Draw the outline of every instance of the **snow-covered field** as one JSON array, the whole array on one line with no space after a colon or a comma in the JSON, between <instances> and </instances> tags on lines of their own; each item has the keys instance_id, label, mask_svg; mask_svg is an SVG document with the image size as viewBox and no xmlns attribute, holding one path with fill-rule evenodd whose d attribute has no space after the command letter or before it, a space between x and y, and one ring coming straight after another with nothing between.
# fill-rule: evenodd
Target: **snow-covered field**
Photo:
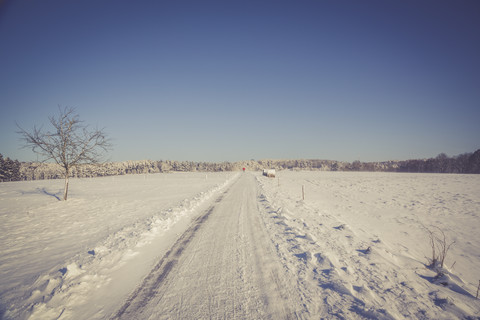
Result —
<instances>
[{"instance_id":1,"label":"snow-covered field","mask_svg":"<svg viewBox=\"0 0 480 320\"><path fill-rule=\"evenodd\" d=\"M71 179L69 201L57 201L63 191L63 180L1 183L0 191L0 315L5 312L5 318L26 318L31 313L37 319L56 319L62 311L65 318L79 318L88 319L93 312L102 314L115 311L116 304L128 295L166 249L168 242L165 236L175 232L174 226L188 223L188 219L203 203L207 201L231 180L235 178L235 173L174 173L170 174L133 175L86 179Z\"/></svg>"},{"instance_id":2,"label":"snow-covered field","mask_svg":"<svg viewBox=\"0 0 480 320\"><path fill-rule=\"evenodd\" d=\"M480 278L480 175L407 174L395 173L303 172L281 171L274 180L259 176L263 191L265 211L271 215L266 221L279 253L287 261L286 266L298 277L298 286L306 302L311 304L310 313L332 318L350 319L355 318L380 319L451 319L472 317L476 319L480 318L480 302L475 297ZM432 252L426 227L434 231L438 227L444 232L448 243L454 241L445 260L445 276L441 279L435 279L436 273L425 267ZM305 200L302 200L302 185L305 191Z\"/></svg>"},{"instance_id":3,"label":"snow-covered field","mask_svg":"<svg viewBox=\"0 0 480 320\"><path fill-rule=\"evenodd\" d=\"M0 315L7 319L107 319L112 317L153 268L162 273L160 260L165 257L171 262L167 282L182 293L182 299L188 300L188 282L175 276L175 272L199 278L198 286L208 280L201 272L210 272L211 279L223 279L221 283L209 285L209 301L228 302L234 295L220 299L218 295L232 291L247 297L253 294L279 305L284 298L284 306L270 305L259 313L267 317L289 314L304 319L458 319L480 317L480 301L475 297L480 278L480 241L477 232L480 228L480 175L459 175L280 171L275 178L267 178L258 173L187 173L136 175L87 179L71 179L68 202L58 201L64 183L60 180L0 183ZM435 279L436 273L426 267L431 251L427 229L444 231L448 242L455 241L446 258L443 278ZM273 273L278 284L287 283L289 287L278 291L257 289L263 284L267 284ZM233 315L253 309L242 306L243 301L234 301ZM162 310L155 310L157 303L145 302L152 314L162 314ZM229 271L212 265L219 260L229 263ZM184 238L176 251L180 257L172 256L170 248ZM196 260L194 272L188 272L189 263ZM174 287L175 281L182 281L182 288ZM176 302L176 295L169 295L168 301ZM216 229L223 240L215 241ZM243 266L253 261L258 261L256 266ZM219 230L226 222L230 230ZM256 270L260 275L254 276L248 270ZM262 240L262 247L254 245Z\"/></svg>"}]
</instances>

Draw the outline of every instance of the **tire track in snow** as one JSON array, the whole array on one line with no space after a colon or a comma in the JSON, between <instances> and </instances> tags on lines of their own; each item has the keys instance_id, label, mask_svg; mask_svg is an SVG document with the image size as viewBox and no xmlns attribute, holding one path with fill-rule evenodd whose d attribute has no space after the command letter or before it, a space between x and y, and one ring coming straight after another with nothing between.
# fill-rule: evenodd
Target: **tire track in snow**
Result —
<instances>
[{"instance_id":1,"label":"tire track in snow","mask_svg":"<svg viewBox=\"0 0 480 320\"><path fill-rule=\"evenodd\" d=\"M190 228L185 231L166 254L145 278L142 283L133 293L115 315L110 319L122 319L125 315L128 319L128 314L135 314L146 305L151 297L159 291L157 289L172 270L178 262L179 258L189 243L214 210L215 204L207 209L204 214L195 219ZM222 199L227 190L216 199L214 203L219 203Z\"/></svg>"}]
</instances>

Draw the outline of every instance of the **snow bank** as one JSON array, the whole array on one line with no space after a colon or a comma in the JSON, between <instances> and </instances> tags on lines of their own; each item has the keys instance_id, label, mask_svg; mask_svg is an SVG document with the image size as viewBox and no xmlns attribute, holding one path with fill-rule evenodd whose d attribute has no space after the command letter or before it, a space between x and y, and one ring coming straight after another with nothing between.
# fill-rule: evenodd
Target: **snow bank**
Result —
<instances>
[{"instance_id":1,"label":"snow bank","mask_svg":"<svg viewBox=\"0 0 480 320\"><path fill-rule=\"evenodd\" d=\"M474 298L480 276L480 243L476 235L480 226L480 175L468 175L322 172L301 172L279 171L275 180L257 176L262 191L259 198L263 211L265 224L270 231L278 253L284 264L286 270L298 278L298 287L312 318L369 319L450 319L476 317L480 314L480 301ZM456 241L448 253L443 274L438 274L426 267L431 250L426 228L437 227L444 231L448 241ZM302 187L305 191L305 200L302 200Z\"/></svg>"},{"instance_id":2,"label":"snow bank","mask_svg":"<svg viewBox=\"0 0 480 320\"><path fill-rule=\"evenodd\" d=\"M228 173L176 173L170 174L137 175L87 179L72 179L70 186L70 200L65 202L56 200L61 191L61 180L4 183L0 185L0 246L2 250L0 257L0 285L1 309L6 319L49 319L66 318L85 319L102 318L131 291L161 252L162 247L167 241L166 235L183 219L187 222L200 206L204 205L217 193L239 175Z\"/></svg>"}]
</instances>

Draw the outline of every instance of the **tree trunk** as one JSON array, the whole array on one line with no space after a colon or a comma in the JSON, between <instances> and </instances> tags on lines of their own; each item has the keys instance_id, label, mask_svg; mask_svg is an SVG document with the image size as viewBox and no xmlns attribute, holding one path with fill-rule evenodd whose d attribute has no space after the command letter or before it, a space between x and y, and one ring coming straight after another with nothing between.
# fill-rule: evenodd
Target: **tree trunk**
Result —
<instances>
[{"instance_id":1,"label":"tree trunk","mask_svg":"<svg viewBox=\"0 0 480 320\"><path fill-rule=\"evenodd\" d=\"M64 193L64 197L63 197L66 202L68 193L69 175L69 170L67 169L65 173L65 182Z\"/></svg>"}]
</instances>

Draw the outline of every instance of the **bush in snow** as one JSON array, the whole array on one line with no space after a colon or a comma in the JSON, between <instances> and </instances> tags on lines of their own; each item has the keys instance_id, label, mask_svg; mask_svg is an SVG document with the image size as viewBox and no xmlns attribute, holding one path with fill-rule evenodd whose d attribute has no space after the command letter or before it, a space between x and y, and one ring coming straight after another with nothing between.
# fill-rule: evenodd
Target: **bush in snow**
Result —
<instances>
[{"instance_id":1,"label":"bush in snow","mask_svg":"<svg viewBox=\"0 0 480 320\"><path fill-rule=\"evenodd\" d=\"M442 273L442 271L447 254L450 248L454 243L454 241L448 243L445 234L440 228L436 227L433 231L427 228L426 229L429 235L430 244L432 251L432 255L429 259L429 263L428 267L436 271L437 272Z\"/></svg>"}]
</instances>

